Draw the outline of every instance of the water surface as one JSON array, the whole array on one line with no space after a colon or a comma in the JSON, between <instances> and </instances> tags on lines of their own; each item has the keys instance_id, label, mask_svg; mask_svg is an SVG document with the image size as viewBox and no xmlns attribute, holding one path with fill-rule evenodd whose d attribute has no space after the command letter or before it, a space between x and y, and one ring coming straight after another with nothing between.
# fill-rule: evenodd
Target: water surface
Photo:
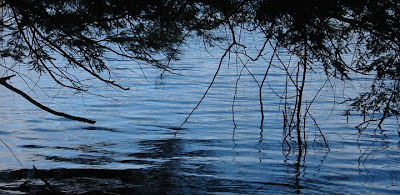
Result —
<instances>
[{"instance_id":1,"label":"water surface","mask_svg":"<svg viewBox=\"0 0 400 195\"><path fill-rule=\"evenodd\" d=\"M384 132L374 131L374 127L366 128L362 134L354 127L362 121L362 116L354 112L348 117L343 115L346 105L338 103L366 89L368 80L357 79L352 83L330 80L335 85L324 85L325 77L317 67L306 82L306 103L313 99L318 90L322 87L310 111L328 140L330 151L326 147L314 122L307 117L307 152L298 166L294 140L289 142L293 148L288 152L283 140L282 127L283 121L282 116L283 102L277 95L283 94L286 75L276 67L271 68L263 93L265 120L261 131L260 126L260 109L257 84L246 70L241 73L243 66L239 59L232 56L229 62L225 60L213 86L201 105L174 138L176 130L196 105L207 88L218 66L219 59L224 51L218 48L201 48L202 42L196 39L190 41L181 60L172 64L176 74L166 73L159 77L162 71L143 65L141 70L135 63L115 58L109 62L115 68L114 73L123 86L130 87L131 91L120 91L94 80L89 81L94 87L90 92L101 95L80 94L61 88L44 76L36 86L27 81L34 90L28 94L55 110L96 120L96 125L85 124L51 115L35 107L17 95L0 87L1 106L0 137L11 149L21 163L23 168L5 145L0 145L0 193L44 192L49 190L40 177L48 181L55 190L67 193L133 193L164 192L173 194L180 193L233 193L254 194L275 193L380 194L400 194L399 125L395 119L387 119ZM261 82L268 59L267 53L266 59L246 64L257 80ZM15 87L29 91L25 83L19 78L13 78L12 83ZM250 35L246 37L251 49L256 50L258 39ZM236 89L237 94L234 110L236 129L233 122L232 106ZM33 165L39 170L34 172Z\"/></svg>"}]
</instances>

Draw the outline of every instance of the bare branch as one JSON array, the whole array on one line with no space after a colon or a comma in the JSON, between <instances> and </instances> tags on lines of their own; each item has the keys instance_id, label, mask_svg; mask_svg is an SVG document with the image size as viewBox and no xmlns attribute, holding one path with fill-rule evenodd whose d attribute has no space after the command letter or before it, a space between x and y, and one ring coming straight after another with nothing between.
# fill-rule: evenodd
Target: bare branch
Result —
<instances>
[{"instance_id":1,"label":"bare branch","mask_svg":"<svg viewBox=\"0 0 400 195\"><path fill-rule=\"evenodd\" d=\"M175 134L176 137L177 133L181 128L188 120L194 112L199 106L207 95L209 90L210 90L215 81L216 78L221 68L222 64L223 61L226 56L230 51L231 49L236 43L231 43L227 49L225 51L221 58L217 69L213 77L213 78L208 87L204 93L202 97L199 101L197 105L194 107L190 113L186 118L182 124L180 125Z\"/></svg>"},{"instance_id":2,"label":"bare branch","mask_svg":"<svg viewBox=\"0 0 400 195\"><path fill-rule=\"evenodd\" d=\"M16 75L11 75L11 76L0 78L0 84L4 86L10 90L20 95L33 104L41 109L46 111L50 113L55 115L60 116L74 120L81 121L86 123L95 124L96 121L80 117L74 116L64 113L56 111L48 107L47 107L40 103L35 100L22 91L14 87L6 82L6 80L7 80L15 76Z\"/></svg>"}]
</instances>

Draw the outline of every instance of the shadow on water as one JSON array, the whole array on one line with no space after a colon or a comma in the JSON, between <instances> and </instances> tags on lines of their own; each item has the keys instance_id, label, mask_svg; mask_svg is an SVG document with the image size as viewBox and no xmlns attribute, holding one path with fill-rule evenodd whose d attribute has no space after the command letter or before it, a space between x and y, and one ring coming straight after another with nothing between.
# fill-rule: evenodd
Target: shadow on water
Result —
<instances>
[{"instance_id":1,"label":"shadow on water","mask_svg":"<svg viewBox=\"0 0 400 195\"><path fill-rule=\"evenodd\" d=\"M152 165L148 168L130 169L106 169L98 168L88 169L84 168L58 169L40 169L35 171L34 169L25 169L0 172L0 193L44 193L51 192L51 189L45 184L47 181L56 192L64 194L144 194L152 193L171 194L196 194L221 192L236 193L259 193L267 190L278 189L294 193L299 186L283 183L244 181L240 179L220 177L219 171L220 167L216 167L213 163L199 161L199 160L192 161L192 159L207 158L218 156L213 150L202 150L201 148L193 150L187 149L187 145L196 144L202 144L207 145L214 144L215 140L190 140L168 139L166 140L145 140L137 142L144 150L134 153L117 154L124 156L124 160L117 160L113 158L99 157L95 160L93 156L82 156L71 158L56 156L44 157L48 160L59 162L64 162L89 165L101 165L111 163L119 163L136 165L140 164L145 165ZM25 147L42 149L41 147L30 145Z\"/></svg>"},{"instance_id":2,"label":"shadow on water","mask_svg":"<svg viewBox=\"0 0 400 195\"><path fill-rule=\"evenodd\" d=\"M114 132L118 132L117 130L110 128L102 127L89 126L81 128L87 130L92 130L105 131Z\"/></svg>"}]
</instances>

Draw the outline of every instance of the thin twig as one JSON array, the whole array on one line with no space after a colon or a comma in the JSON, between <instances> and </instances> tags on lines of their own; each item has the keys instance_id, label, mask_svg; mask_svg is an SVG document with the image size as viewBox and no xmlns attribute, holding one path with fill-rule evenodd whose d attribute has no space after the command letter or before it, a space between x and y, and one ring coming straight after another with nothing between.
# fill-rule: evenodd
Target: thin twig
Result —
<instances>
[{"instance_id":1,"label":"thin twig","mask_svg":"<svg viewBox=\"0 0 400 195\"><path fill-rule=\"evenodd\" d=\"M222 63L227 54L229 53L231 49L236 43L234 42L229 45L229 46L225 51L219 62L218 67L212 79L212 80L204 93L202 97L197 104L192 110L189 115L188 115L184 121L177 129L174 136L175 138L178 132L182 127L188 120L192 115L194 112L199 106L207 95L209 90L210 90L213 85L220 70L222 65Z\"/></svg>"},{"instance_id":2,"label":"thin twig","mask_svg":"<svg viewBox=\"0 0 400 195\"><path fill-rule=\"evenodd\" d=\"M19 159L18 159L14 153L8 145L1 139L0 140L6 147L7 147L14 157L18 162L23 169L23 166Z\"/></svg>"}]
</instances>

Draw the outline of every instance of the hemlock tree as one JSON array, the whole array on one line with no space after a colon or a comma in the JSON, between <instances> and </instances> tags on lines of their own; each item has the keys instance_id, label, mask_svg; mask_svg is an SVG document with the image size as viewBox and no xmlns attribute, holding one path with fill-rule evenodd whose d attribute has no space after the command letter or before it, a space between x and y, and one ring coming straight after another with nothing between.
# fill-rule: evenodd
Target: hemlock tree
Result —
<instances>
[{"instance_id":1,"label":"hemlock tree","mask_svg":"<svg viewBox=\"0 0 400 195\"><path fill-rule=\"evenodd\" d=\"M0 50L1 57L10 59L18 63L27 64L39 74L50 77L61 86L81 91L87 91L90 86L83 83L74 75L70 73L70 69L79 69L88 73L93 77L115 87L125 90L130 89L122 86L112 77L109 69L104 59L107 51L139 63L145 63L167 71L173 71L168 65L171 60L175 60L179 52L178 48L187 36L195 34L211 40L215 37L207 30L217 27L222 22L215 20L217 12L202 11L196 2L178 2L160 1L138 2L116 0L112 1L43 1L9 0L0 3L2 19L0 24L1 32L1 39L3 46ZM40 104L21 91L20 91L5 82L12 77L7 76L1 79L0 83L23 96L36 105L54 114L91 123L95 122L72 116L54 111ZM6 74L23 76L21 72L17 71L12 67L2 63L1 67L5 70ZM55 63L54 55L64 59L68 64ZM107 77L102 76L103 71L109 73Z\"/></svg>"},{"instance_id":2,"label":"hemlock tree","mask_svg":"<svg viewBox=\"0 0 400 195\"><path fill-rule=\"evenodd\" d=\"M87 91L91 86L83 83L71 73L70 69L78 69L107 84L125 90L130 89L119 84L113 77L105 61L106 53L112 53L139 63L144 63L169 72L174 72L169 64L181 54L180 47L188 37L195 36L203 38L205 43L211 44L215 41L227 41L228 45L221 59L218 69L199 103L192 111L182 125L186 122L207 94L213 83L224 59L228 53L245 56L250 60L257 60L263 55L266 48L274 50L269 63L266 63L263 81L257 81L260 93L261 131L264 118L262 92L263 86L273 59L279 59L280 52L285 52L297 57L298 61L295 73L290 73L284 63L280 65L290 79L289 83L296 88L291 112L284 113L287 136L291 136L292 129L296 132L299 151L303 150L303 140L301 130L303 116L311 116L303 102L304 85L309 71L318 66L322 66L327 78L337 78L351 81L353 74L362 75L373 79L370 91L348 100L351 104L349 110L362 111L371 118L363 123L375 122L378 129L387 117L399 116L400 104L399 84L400 76L399 52L400 48L400 2L393 0L380 0L359 2L339 0L312 0L299 2L270 0L251 1L247 0L214 1L210 0L156 1L95 0L2 0L0 4L2 19L0 23L2 47L0 49L0 56L21 64L27 64L40 75L50 77L59 85L79 91ZM18 70L6 64L1 64L4 74L0 80L0 84L17 93L46 111L73 119L93 123L94 121L55 111L42 105L6 81L14 75L23 76ZM258 32L264 36L264 45L256 55L246 53L246 46L237 39L238 29ZM225 26L231 33L226 37L217 37L213 31ZM345 61L342 56L353 52L353 60ZM55 63L55 57L65 59L66 64Z\"/></svg>"}]
</instances>

